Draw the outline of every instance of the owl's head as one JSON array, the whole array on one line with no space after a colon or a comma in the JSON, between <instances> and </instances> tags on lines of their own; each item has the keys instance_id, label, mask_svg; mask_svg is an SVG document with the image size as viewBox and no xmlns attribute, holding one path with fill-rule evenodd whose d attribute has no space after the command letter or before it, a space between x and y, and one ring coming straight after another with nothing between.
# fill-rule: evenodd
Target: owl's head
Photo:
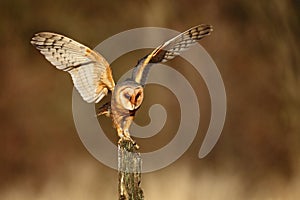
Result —
<instances>
[{"instance_id":1,"label":"owl's head","mask_svg":"<svg viewBox=\"0 0 300 200\"><path fill-rule=\"evenodd\" d=\"M119 98L119 102L123 108L124 108L127 110L134 110L140 107L141 104L143 100L144 95L143 91L143 87L139 85L133 84L127 84L120 87L118 98Z\"/></svg>"}]
</instances>

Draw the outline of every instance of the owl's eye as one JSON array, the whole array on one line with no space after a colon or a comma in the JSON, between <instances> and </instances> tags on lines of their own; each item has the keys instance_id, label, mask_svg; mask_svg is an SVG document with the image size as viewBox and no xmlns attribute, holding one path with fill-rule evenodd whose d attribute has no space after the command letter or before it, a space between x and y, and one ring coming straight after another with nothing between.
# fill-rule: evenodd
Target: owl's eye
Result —
<instances>
[{"instance_id":1,"label":"owl's eye","mask_svg":"<svg viewBox=\"0 0 300 200\"><path fill-rule=\"evenodd\" d=\"M131 97L132 96L127 93L125 93L124 96L126 99L130 100Z\"/></svg>"}]
</instances>

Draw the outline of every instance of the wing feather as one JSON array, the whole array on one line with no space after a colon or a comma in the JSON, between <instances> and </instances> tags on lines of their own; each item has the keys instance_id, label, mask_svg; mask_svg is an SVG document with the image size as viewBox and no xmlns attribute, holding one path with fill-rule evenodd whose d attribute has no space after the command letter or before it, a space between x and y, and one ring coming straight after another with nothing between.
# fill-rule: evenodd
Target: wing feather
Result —
<instances>
[{"instance_id":1,"label":"wing feather","mask_svg":"<svg viewBox=\"0 0 300 200\"><path fill-rule=\"evenodd\" d=\"M187 50L191 46L204 37L209 35L213 30L211 25L202 24L194 27L182 33L162 44L149 54L142 58L135 67L133 71L132 78L138 83L145 85L145 84L150 67L154 63L166 62L172 59L178 55L183 51Z\"/></svg>"},{"instance_id":2,"label":"wing feather","mask_svg":"<svg viewBox=\"0 0 300 200\"><path fill-rule=\"evenodd\" d=\"M31 42L45 57L50 63L60 70L67 71L71 76L75 87L78 91L84 100L90 103L93 102L97 103L107 94L109 90L113 91L115 84L112 75L111 69L108 63L103 56L87 47L65 36L59 34L47 32L36 33Z\"/></svg>"}]
</instances>

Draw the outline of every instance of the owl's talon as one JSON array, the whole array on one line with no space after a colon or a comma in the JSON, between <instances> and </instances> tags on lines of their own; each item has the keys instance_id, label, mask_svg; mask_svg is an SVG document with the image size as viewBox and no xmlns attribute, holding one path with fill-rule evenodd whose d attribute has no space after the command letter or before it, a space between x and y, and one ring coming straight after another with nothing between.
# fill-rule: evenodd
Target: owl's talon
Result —
<instances>
[{"instance_id":1,"label":"owl's talon","mask_svg":"<svg viewBox=\"0 0 300 200\"><path fill-rule=\"evenodd\" d=\"M130 137L126 136L124 136L120 138L118 142L119 145L123 140L124 140L130 141L132 144L134 148L135 146L135 149L139 149L139 147L137 143L129 136Z\"/></svg>"},{"instance_id":2,"label":"owl's talon","mask_svg":"<svg viewBox=\"0 0 300 200\"><path fill-rule=\"evenodd\" d=\"M137 143L131 138L130 139L133 145L136 149L139 149L139 147Z\"/></svg>"},{"instance_id":3,"label":"owl's talon","mask_svg":"<svg viewBox=\"0 0 300 200\"><path fill-rule=\"evenodd\" d=\"M139 147L137 143L133 140L131 139L134 147L137 149L139 149Z\"/></svg>"}]
</instances>

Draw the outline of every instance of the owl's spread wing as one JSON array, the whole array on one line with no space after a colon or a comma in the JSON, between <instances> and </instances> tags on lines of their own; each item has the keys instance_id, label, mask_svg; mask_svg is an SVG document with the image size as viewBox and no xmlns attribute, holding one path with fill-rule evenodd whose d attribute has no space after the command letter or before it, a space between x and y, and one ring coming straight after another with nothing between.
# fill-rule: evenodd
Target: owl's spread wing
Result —
<instances>
[{"instance_id":1,"label":"owl's spread wing","mask_svg":"<svg viewBox=\"0 0 300 200\"><path fill-rule=\"evenodd\" d=\"M176 56L180 54L180 52L187 50L190 46L196 43L197 41L210 34L213 30L211 25L202 24L194 27L188 30L169 40L163 44L158 47L153 51L140 60L133 70L132 79L144 86L145 84L150 67L152 63L156 63L165 62L172 59Z\"/></svg>"},{"instance_id":2,"label":"owl's spread wing","mask_svg":"<svg viewBox=\"0 0 300 200\"><path fill-rule=\"evenodd\" d=\"M50 63L60 70L67 71L71 75L74 85L84 100L89 103L93 102L97 103L107 94L109 90L113 91L115 84L112 75L111 69L108 63L103 56L87 47L65 36L59 34L47 32L36 33L31 42L45 57Z\"/></svg>"}]
</instances>

